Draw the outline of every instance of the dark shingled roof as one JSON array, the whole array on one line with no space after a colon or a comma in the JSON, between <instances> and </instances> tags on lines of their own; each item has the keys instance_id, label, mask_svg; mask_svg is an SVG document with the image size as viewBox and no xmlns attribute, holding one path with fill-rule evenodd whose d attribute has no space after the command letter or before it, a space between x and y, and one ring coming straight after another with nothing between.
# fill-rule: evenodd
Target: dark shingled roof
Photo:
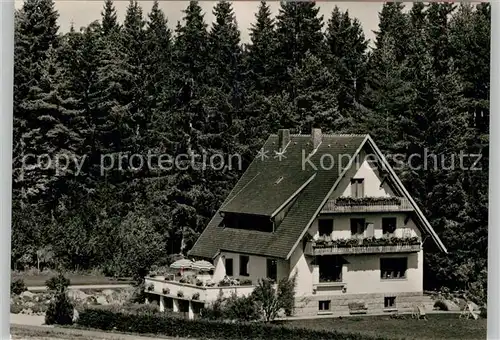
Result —
<instances>
[{"instance_id":1,"label":"dark shingled roof","mask_svg":"<svg viewBox=\"0 0 500 340\"><path fill-rule=\"evenodd\" d=\"M235 186L220 209L211 220L189 253L192 256L207 258L212 258L220 251L238 252L286 259L327 196L343 169L338 166L339 155L348 155L352 157L365 139L366 135L323 135L321 144L310 159L317 169L302 161L313 151L310 135L291 135L291 141L286 149L282 161L275 157L275 152L278 148L278 135L270 135L263 148L269 158L263 160L259 157L254 160ZM269 216L285 203L300 188L306 183L283 220L273 233L222 227L220 211L252 214ZM328 168L332 159L336 164L329 170L320 167L320 158L326 154L333 156L324 157L324 167ZM345 156L342 160L344 166L348 163L349 157ZM314 178L308 183L306 182L315 174Z\"/></svg>"}]
</instances>

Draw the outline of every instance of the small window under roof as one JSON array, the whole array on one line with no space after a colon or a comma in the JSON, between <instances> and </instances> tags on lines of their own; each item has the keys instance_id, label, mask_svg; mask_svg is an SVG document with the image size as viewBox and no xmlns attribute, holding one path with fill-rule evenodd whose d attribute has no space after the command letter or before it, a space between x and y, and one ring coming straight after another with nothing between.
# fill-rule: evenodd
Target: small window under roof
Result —
<instances>
[{"instance_id":1,"label":"small window under roof","mask_svg":"<svg viewBox=\"0 0 500 340\"><path fill-rule=\"evenodd\" d=\"M278 184L283 180L283 176L279 177L275 182L275 184Z\"/></svg>"}]
</instances>

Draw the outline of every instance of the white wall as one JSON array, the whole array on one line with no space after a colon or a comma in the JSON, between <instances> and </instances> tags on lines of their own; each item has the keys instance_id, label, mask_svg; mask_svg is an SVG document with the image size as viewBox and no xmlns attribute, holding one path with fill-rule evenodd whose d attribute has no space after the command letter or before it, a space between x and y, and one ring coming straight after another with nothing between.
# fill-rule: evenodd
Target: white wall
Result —
<instances>
[{"instance_id":1,"label":"white wall","mask_svg":"<svg viewBox=\"0 0 500 340\"><path fill-rule=\"evenodd\" d=\"M221 255L217 256L214 262L215 267L213 279L216 283L223 279L226 274L225 263L225 259L229 258L233 259L233 273L232 278L237 278L241 280L248 279L252 280L255 285L258 280L267 277L267 257L252 255L248 255L249 259L248 268L249 276L240 276L240 254L228 252L221 252ZM289 272L289 263L284 260L277 260L277 275L278 279L287 276Z\"/></svg>"},{"instance_id":2,"label":"white wall","mask_svg":"<svg viewBox=\"0 0 500 340\"><path fill-rule=\"evenodd\" d=\"M296 283L296 297L311 295L313 291L313 284L314 280L313 275L312 257L307 257L304 255L301 243L300 243L290 257L290 275L297 274Z\"/></svg>"},{"instance_id":3,"label":"white wall","mask_svg":"<svg viewBox=\"0 0 500 340\"><path fill-rule=\"evenodd\" d=\"M390 197L395 195L387 182L384 182L381 187L382 177L377 169L378 165L374 160L374 156L366 156L367 152L363 151L360 152L359 165L354 162L353 168L348 171L344 180L340 182L338 187L337 192L341 192L341 196L351 197L351 187L350 182L351 178L364 179L364 195L367 197ZM339 195L335 195L333 198L337 197Z\"/></svg>"},{"instance_id":4,"label":"white wall","mask_svg":"<svg viewBox=\"0 0 500 340\"><path fill-rule=\"evenodd\" d=\"M340 289L331 288L325 289L318 289L316 295L333 295L356 294L387 293L423 292L423 250L417 253L405 254L384 254L343 256L348 263L343 266L342 281L345 285L346 289L346 293L342 293ZM390 257L408 257L408 267L405 279L382 279L380 271L380 258L387 258ZM319 275L314 275L314 284L319 283ZM318 266L314 266L314 271L319 272Z\"/></svg>"},{"instance_id":5,"label":"white wall","mask_svg":"<svg viewBox=\"0 0 500 340\"><path fill-rule=\"evenodd\" d=\"M351 214L334 214L327 216L322 216L321 219L328 218L333 219L333 228L332 239L351 238L350 221L351 218L364 218L367 223L373 223L374 227L374 237L383 237L382 228L382 218L389 217L395 217L397 220L397 225L395 233L395 236L400 237L421 237L421 232L411 218L408 218L406 213L392 213L389 212L385 213L369 213L361 214L363 213ZM311 226L308 231L315 239L318 237L318 223L316 219ZM408 219L405 224L407 217Z\"/></svg>"}]
</instances>

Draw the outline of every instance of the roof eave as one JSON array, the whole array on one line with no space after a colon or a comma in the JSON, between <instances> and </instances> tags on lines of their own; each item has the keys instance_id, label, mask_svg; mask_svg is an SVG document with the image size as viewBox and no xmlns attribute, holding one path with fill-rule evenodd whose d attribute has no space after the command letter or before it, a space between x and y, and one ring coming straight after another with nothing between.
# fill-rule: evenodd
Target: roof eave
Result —
<instances>
[{"instance_id":1,"label":"roof eave","mask_svg":"<svg viewBox=\"0 0 500 340\"><path fill-rule=\"evenodd\" d=\"M412 205L415 210L415 212L421 221L424 226L426 230L430 235L440 250L445 253L448 253L447 249L439 237L430 224L425 216L404 186L399 178L387 161L383 155L381 151L375 143L373 139L368 134L367 139L370 145L377 155L387 170L393 178L399 188L405 195Z\"/></svg>"}]
</instances>

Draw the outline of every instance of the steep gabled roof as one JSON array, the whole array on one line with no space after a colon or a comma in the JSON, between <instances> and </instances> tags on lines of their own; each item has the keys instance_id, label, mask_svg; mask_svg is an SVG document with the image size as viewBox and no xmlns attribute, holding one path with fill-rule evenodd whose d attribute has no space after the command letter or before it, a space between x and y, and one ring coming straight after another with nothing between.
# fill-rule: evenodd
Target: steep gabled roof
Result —
<instances>
[{"instance_id":1,"label":"steep gabled roof","mask_svg":"<svg viewBox=\"0 0 500 340\"><path fill-rule=\"evenodd\" d=\"M338 183L351 166L356 156L367 143L375 152L378 159L388 171L391 178L398 188L408 199L413 206L420 223L442 251L446 252L446 248L382 154L370 136L366 135L323 135L321 145L313 151L310 135L291 135L291 141L286 149L285 156L280 162L273 151L278 149L278 135L271 135L261 150L269 152L266 159L256 158L245 172L199 238L189 253L193 256L208 258L213 258L221 251L233 252L288 259L300 242L310 226L335 189ZM273 233L222 227L222 212L233 212L271 217L293 198L297 198L281 223ZM330 167L332 159L336 163ZM323 167L320 164L323 157ZM309 158L310 163L304 161ZM343 163L338 165L339 159Z\"/></svg>"},{"instance_id":2,"label":"steep gabled roof","mask_svg":"<svg viewBox=\"0 0 500 340\"><path fill-rule=\"evenodd\" d=\"M243 175L190 251L191 256L212 258L220 251L238 252L280 258L287 258L290 252L294 248L305 228L314 219L326 196L339 177L341 168L336 164L341 155L345 155L344 161L353 157L366 139L366 135L322 135L322 142L309 160L316 168L304 161L313 151L310 135L292 135L281 162L275 155L274 151L278 149L278 135L271 135L262 149L269 152L267 159L256 158ZM296 200L279 226L273 233L227 228L221 226L222 219L220 211L247 213L269 216L290 199L297 193ZM332 156L324 157L325 168L320 166L320 159L325 153ZM335 163L333 168L326 170L332 159Z\"/></svg>"}]
</instances>

